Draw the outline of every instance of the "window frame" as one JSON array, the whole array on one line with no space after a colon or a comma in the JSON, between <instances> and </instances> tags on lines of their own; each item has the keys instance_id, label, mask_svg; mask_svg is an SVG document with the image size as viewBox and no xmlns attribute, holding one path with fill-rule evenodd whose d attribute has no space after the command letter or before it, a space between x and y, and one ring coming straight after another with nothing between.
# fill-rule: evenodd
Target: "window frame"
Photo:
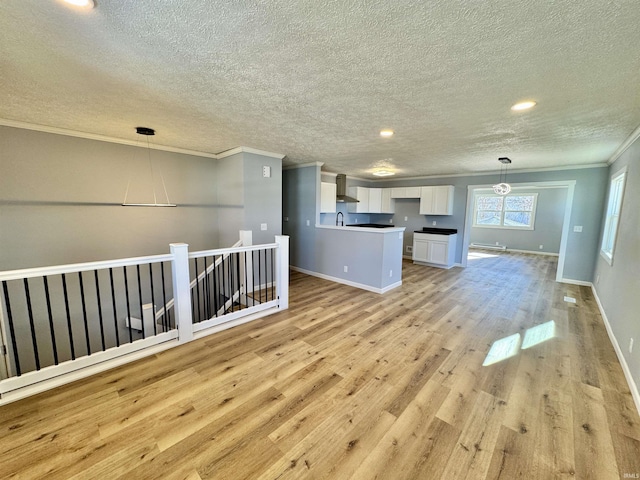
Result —
<instances>
[{"instance_id":1,"label":"window frame","mask_svg":"<svg viewBox=\"0 0 640 480\"><path fill-rule=\"evenodd\" d=\"M624 196L626 184L626 178L627 168L626 166L612 174L610 179L603 225L602 236L600 247L600 254L609 265L613 265L614 254L617 241L621 215L624 201ZM611 225L612 218L615 218L615 226ZM610 244L610 249L606 249L605 246ZM614 186L616 195L612 195L614 192Z\"/></svg>"},{"instance_id":2,"label":"window frame","mask_svg":"<svg viewBox=\"0 0 640 480\"><path fill-rule=\"evenodd\" d=\"M473 222L472 227L483 228L532 231L535 229L535 221L537 206L538 192L513 192L513 189L512 192L506 195L502 195L488 192L477 192L474 196ZM505 210L506 206L506 197L529 196L534 197L533 206L531 213L531 222L530 226L523 226L525 227L505 225L504 220L505 212L515 211L517 210ZM496 225L484 224L477 224L478 204L479 197L500 197L504 199L500 213L500 224Z\"/></svg>"}]
</instances>

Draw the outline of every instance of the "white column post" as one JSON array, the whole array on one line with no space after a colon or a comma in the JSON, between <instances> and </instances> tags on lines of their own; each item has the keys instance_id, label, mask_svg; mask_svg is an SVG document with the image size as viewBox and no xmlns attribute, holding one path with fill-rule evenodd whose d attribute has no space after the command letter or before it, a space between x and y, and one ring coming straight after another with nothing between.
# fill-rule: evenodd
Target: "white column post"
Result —
<instances>
[{"instance_id":1,"label":"white column post","mask_svg":"<svg viewBox=\"0 0 640 480\"><path fill-rule=\"evenodd\" d=\"M245 305L250 306L254 306L253 291L254 280L253 273L252 252L247 252L246 265L243 263L241 267L241 274L244 287ZM241 230L239 233L239 237L242 243L242 246L252 246L252 230L246 231ZM250 278L244 278L245 266L247 274ZM248 297L250 293L252 297Z\"/></svg>"},{"instance_id":2,"label":"white column post","mask_svg":"<svg viewBox=\"0 0 640 480\"><path fill-rule=\"evenodd\" d=\"M190 283L188 253L188 244L182 243L170 244L171 253L174 257L172 264L172 271L174 302L174 308L180 343L184 343L189 341L193 338L192 317L190 295Z\"/></svg>"},{"instance_id":3,"label":"white column post","mask_svg":"<svg viewBox=\"0 0 640 480\"><path fill-rule=\"evenodd\" d=\"M276 289L279 300L279 309L288 309L289 285L289 236L276 236L275 241L278 245L276 257L277 259L276 272L277 278Z\"/></svg>"}]
</instances>

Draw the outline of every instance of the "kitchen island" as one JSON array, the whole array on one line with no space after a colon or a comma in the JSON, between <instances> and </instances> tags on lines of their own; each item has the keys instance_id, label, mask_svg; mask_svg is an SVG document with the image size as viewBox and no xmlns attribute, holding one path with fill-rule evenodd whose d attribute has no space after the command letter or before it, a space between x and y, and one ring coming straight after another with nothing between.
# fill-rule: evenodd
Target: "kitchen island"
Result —
<instances>
[{"instance_id":1,"label":"kitchen island","mask_svg":"<svg viewBox=\"0 0 640 480\"><path fill-rule=\"evenodd\" d=\"M383 293L402 285L402 252L405 227L388 227L384 228L374 227L315 225L316 253L308 270L292 266L294 270L378 293Z\"/></svg>"}]
</instances>

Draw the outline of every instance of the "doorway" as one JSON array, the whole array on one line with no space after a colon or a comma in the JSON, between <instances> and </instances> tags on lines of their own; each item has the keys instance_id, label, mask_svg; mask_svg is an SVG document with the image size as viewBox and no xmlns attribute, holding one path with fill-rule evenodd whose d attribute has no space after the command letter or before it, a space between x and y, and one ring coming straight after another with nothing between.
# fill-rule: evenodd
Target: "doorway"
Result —
<instances>
[{"instance_id":1,"label":"doorway","mask_svg":"<svg viewBox=\"0 0 640 480\"><path fill-rule=\"evenodd\" d=\"M564 268L573 200L576 180L567 180L565 181L531 182L510 185L517 188L531 187L540 188L567 188L567 193L564 208L564 214L558 259L558 264L556 274L556 282L564 282ZM463 267L467 267L467 262L471 233L471 229L473 225L474 201L476 191L491 188L491 185L468 185L463 244L461 263Z\"/></svg>"}]
</instances>

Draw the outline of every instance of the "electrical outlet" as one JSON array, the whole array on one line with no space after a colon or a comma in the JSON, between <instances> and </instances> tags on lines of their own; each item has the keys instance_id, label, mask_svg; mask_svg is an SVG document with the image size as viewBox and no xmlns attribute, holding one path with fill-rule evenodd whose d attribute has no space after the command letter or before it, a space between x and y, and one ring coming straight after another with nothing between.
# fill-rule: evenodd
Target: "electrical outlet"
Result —
<instances>
[{"instance_id":1,"label":"electrical outlet","mask_svg":"<svg viewBox=\"0 0 640 480\"><path fill-rule=\"evenodd\" d=\"M573 231L577 233L581 233L583 231L583 227L581 226L574 226Z\"/></svg>"},{"instance_id":2,"label":"electrical outlet","mask_svg":"<svg viewBox=\"0 0 640 480\"><path fill-rule=\"evenodd\" d=\"M306 220L306 226L310 226L310 220Z\"/></svg>"},{"instance_id":3,"label":"electrical outlet","mask_svg":"<svg viewBox=\"0 0 640 480\"><path fill-rule=\"evenodd\" d=\"M390 269L389 276L390 277L394 276L393 275L392 269L391 271Z\"/></svg>"},{"instance_id":4,"label":"electrical outlet","mask_svg":"<svg viewBox=\"0 0 640 480\"><path fill-rule=\"evenodd\" d=\"M634 338L630 338L629 347L629 353L632 353L633 349Z\"/></svg>"},{"instance_id":5,"label":"electrical outlet","mask_svg":"<svg viewBox=\"0 0 640 480\"><path fill-rule=\"evenodd\" d=\"M413 249L413 246L411 245L407 245L406 248L406 252L408 253L412 253Z\"/></svg>"},{"instance_id":6,"label":"electrical outlet","mask_svg":"<svg viewBox=\"0 0 640 480\"><path fill-rule=\"evenodd\" d=\"M495 243L496 246L499 246L499 242L497 240Z\"/></svg>"},{"instance_id":7,"label":"electrical outlet","mask_svg":"<svg viewBox=\"0 0 640 480\"><path fill-rule=\"evenodd\" d=\"M543 249L543 245L539 245L539 249L542 250Z\"/></svg>"},{"instance_id":8,"label":"electrical outlet","mask_svg":"<svg viewBox=\"0 0 640 480\"><path fill-rule=\"evenodd\" d=\"M406 215L404 218L405 223L407 220L408 222L408 218Z\"/></svg>"},{"instance_id":9,"label":"electrical outlet","mask_svg":"<svg viewBox=\"0 0 640 480\"><path fill-rule=\"evenodd\" d=\"M265 223L261 223L261 231L266 231L267 229L267 224Z\"/></svg>"},{"instance_id":10,"label":"electrical outlet","mask_svg":"<svg viewBox=\"0 0 640 480\"><path fill-rule=\"evenodd\" d=\"M346 266L343 267L344 273L348 273L348 266L344 265Z\"/></svg>"},{"instance_id":11,"label":"electrical outlet","mask_svg":"<svg viewBox=\"0 0 640 480\"><path fill-rule=\"evenodd\" d=\"M393 223L393 218L390 218L389 221L389 223Z\"/></svg>"},{"instance_id":12,"label":"electrical outlet","mask_svg":"<svg viewBox=\"0 0 640 480\"><path fill-rule=\"evenodd\" d=\"M437 221L436 223L435 219L433 222L432 220L432 226L436 226Z\"/></svg>"}]
</instances>

